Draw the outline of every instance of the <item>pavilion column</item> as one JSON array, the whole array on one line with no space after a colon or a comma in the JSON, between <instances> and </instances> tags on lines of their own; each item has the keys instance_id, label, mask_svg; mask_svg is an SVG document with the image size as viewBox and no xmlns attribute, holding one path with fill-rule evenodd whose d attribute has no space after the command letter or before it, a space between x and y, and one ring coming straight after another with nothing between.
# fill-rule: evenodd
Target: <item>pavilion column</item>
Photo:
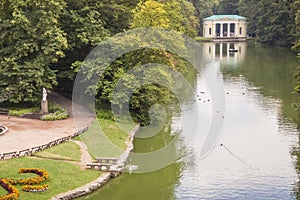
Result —
<instances>
[{"instance_id":1,"label":"pavilion column","mask_svg":"<svg viewBox=\"0 0 300 200\"><path fill-rule=\"evenodd\" d=\"M230 23L228 23L227 26L227 37L230 37Z\"/></svg>"},{"instance_id":2,"label":"pavilion column","mask_svg":"<svg viewBox=\"0 0 300 200\"><path fill-rule=\"evenodd\" d=\"M238 37L239 33L238 32L238 23L235 23L235 37Z\"/></svg>"},{"instance_id":3,"label":"pavilion column","mask_svg":"<svg viewBox=\"0 0 300 200\"><path fill-rule=\"evenodd\" d=\"M220 27L220 37L223 37L223 24L221 22Z\"/></svg>"},{"instance_id":4,"label":"pavilion column","mask_svg":"<svg viewBox=\"0 0 300 200\"><path fill-rule=\"evenodd\" d=\"M213 37L216 37L216 24L213 24L212 33Z\"/></svg>"}]
</instances>

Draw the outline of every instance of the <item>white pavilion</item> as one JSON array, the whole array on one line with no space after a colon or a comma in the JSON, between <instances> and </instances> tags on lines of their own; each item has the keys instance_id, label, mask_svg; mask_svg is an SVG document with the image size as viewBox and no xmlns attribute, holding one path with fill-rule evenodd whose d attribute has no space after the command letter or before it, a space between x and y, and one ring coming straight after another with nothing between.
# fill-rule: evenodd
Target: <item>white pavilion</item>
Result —
<instances>
[{"instance_id":1,"label":"white pavilion","mask_svg":"<svg viewBox=\"0 0 300 200\"><path fill-rule=\"evenodd\" d=\"M207 38L220 39L241 40L245 40L247 36L247 18L237 15L213 15L203 20L203 36Z\"/></svg>"}]
</instances>

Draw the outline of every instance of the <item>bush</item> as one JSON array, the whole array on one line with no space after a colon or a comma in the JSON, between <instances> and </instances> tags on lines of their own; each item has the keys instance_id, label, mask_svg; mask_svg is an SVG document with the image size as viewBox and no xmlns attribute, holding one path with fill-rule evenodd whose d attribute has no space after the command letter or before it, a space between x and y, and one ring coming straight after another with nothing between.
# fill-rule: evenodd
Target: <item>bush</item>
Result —
<instances>
[{"instance_id":1,"label":"bush","mask_svg":"<svg viewBox=\"0 0 300 200\"><path fill-rule=\"evenodd\" d=\"M46 121L51 121L58 120L67 119L69 116L68 112L64 109L60 110L58 110L53 113L50 113L41 117L41 120Z\"/></svg>"},{"instance_id":2,"label":"bush","mask_svg":"<svg viewBox=\"0 0 300 200\"><path fill-rule=\"evenodd\" d=\"M35 107L31 108L17 108L9 109L9 113L8 114L12 116L22 116L26 114L35 113L39 111L39 108Z\"/></svg>"},{"instance_id":3,"label":"bush","mask_svg":"<svg viewBox=\"0 0 300 200\"><path fill-rule=\"evenodd\" d=\"M50 102L49 105L49 111L50 113L41 117L41 120L46 121L50 121L66 119L70 116L69 115L68 111L58 105L54 103Z\"/></svg>"},{"instance_id":4,"label":"bush","mask_svg":"<svg viewBox=\"0 0 300 200\"><path fill-rule=\"evenodd\" d=\"M113 120L113 115L111 110L99 109L100 110L96 110L97 119L98 118L110 120Z\"/></svg>"},{"instance_id":5,"label":"bush","mask_svg":"<svg viewBox=\"0 0 300 200\"><path fill-rule=\"evenodd\" d=\"M50 113L41 117L41 120L48 121L60 120L65 119L69 117L69 112L58 105L52 102L49 102L49 111ZM40 108L38 107L25 108L23 107L18 107L14 108L9 108L9 110L8 114L12 116L19 116L21 117L28 114L38 113L40 110ZM18 106L20 105L15 105Z\"/></svg>"}]
</instances>

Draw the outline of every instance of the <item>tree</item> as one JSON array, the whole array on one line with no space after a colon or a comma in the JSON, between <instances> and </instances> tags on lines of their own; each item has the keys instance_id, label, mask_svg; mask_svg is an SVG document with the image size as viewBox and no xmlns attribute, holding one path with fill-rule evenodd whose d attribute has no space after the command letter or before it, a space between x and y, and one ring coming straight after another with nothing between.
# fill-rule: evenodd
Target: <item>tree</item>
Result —
<instances>
[{"instance_id":1,"label":"tree","mask_svg":"<svg viewBox=\"0 0 300 200\"><path fill-rule=\"evenodd\" d=\"M195 17L200 21L198 22L202 22L203 19L212 15L213 15L213 8L217 2L215 1L197 0L189 0L193 5L195 9ZM198 29L198 35L202 35L203 31L202 23L200 23Z\"/></svg>"},{"instance_id":2,"label":"tree","mask_svg":"<svg viewBox=\"0 0 300 200\"><path fill-rule=\"evenodd\" d=\"M239 6L239 14L247 18L247 31L248 35L255 37L256 36L258 12L257 13L258 7L258 1L260 0L241 0Z\"/></svg>"},{"instance_id":3,"label":"tree","mask_svg":"<svg viewBox=\"0 0 300 200\"><path fill-rule=\"evenodd\" d=\"M295 44L296 38L295 21L295 13L297 10L297 8L293 8L294 0L284 0L280 1L268 0L241 0L239 4L239 14L245 16L248 20L248 34L253 36L257 36L258 41L264 44L276 45L285 46L291 46Z\"/></svg>"},{"instance_id":4,"label":"tree","mask_svg":"<svg viewBox=\"0 0 300 200\"><path fill-rule=\"evenodd\" d=\"M106 23L102 20L103 16L101 12L101 5L97 1L91 0L65 0L66 4L66 7L61 15L60 22L62 28L66 34L68 43L68 47L65 53L67 57L60 59L58 63L52 66L52 69L56 70L59 83L59 88L68 92L72 92L73 86L73 80L75 79L77 68L80 67L81 63L94 47L110 35L110 32L104 27Z\"/></svg>"},{"instance_id":5,"label":"tree","mask_svg":"<svg viewBox=\"0 0 300 200\"><path fill-rule=\"evenodd\" d=\"M239 13L238 6L239 8L239 0L221 0L219 1L218 10L218 14L229 14L236 15L234 14L238 15Z\"/></svg>"},{"instance_id":6,"label":"tree","mask_svg":"<svg viewBox=\"0 0 300 200\"><path fill-rule=\"evenodd\" d=\"M67 39L64 32L60 27L59 18L65 7L64 0L4 0L0 2L0 47L1 51L0 56L0 65L1 93L9 93L14 95L10 99L11 102L18 102L22 101L29 102L33 102L40 99L42 88L51 89L56 83L56 77L54 71L50 69L50 65L57 62L59 58L64 57L64 51L67 47Z\"/></svg>"},{"instance_id":7,"label":"tree","mask_svg":"<svg viewBox=\"0 0 300 200\"><path fill-rule=\"evenodd\" d=\"M170 1L166 1L164 9L165 9L168 14L168 17L171 23L171 24L170 28L186 34L190 36L191 37L195 37L197 34L197 29L199 26L199 21L200 20L195 17L195 9L192 3L189 2L185 0L168 0Z\"/></svg>"},{"instance_id":8,"label":"tree","mask_svg":"<svg viewBox=\"0 0 300 200\"><path fill-rule=\"evenodd\" d=\"M129 104L130 109L134 118L143 125L150 122L149 113L149 109L154 105L158 103L167 106L172 105L175 98L170 90L158 84L143 84L140 88L139 84L140 76L145 77L146 80L154 80L161 79L165 80L164 82L174 86L175 82L174 78L169 72L162 68L146 69L140 66L150 63L160 64L169 66L175 70L182 72L186 69L187 63L177 56L169 52L162 50L168 46L175 46L185 52L185 41L183 37L174 39L179 36L174 33L174 37L166 38L166 35L162 34L159 31L152 34L150 40L145 40L142 33L138 33L131 35L129 39L124 36L123 41L115 41L119 44L125 43L119 48L124 48L130 40L130 46L142 47L132 52L127 53L112 63L101 76L101 81L96 85L97 97L102 101L118 106L119 114L122 114L122 108ZM132 28L146 28L150 27L167 28L191 35L195 35L195 22L197 21L193 15L194 11L192 4L186 1L178 1L172 0L164 2L150 0L145 2L140 2L132 12ZM148 42L153 43L160 44L162 48L156 49L147 48ZM87 76L90 77L97 73L96 67L92 69L86 70ZM118 84L122 84L120 85L117 93L113 93ZM134 69L135 73L131 73L130 69ZM107 49L112 48L109 43ZM129 92L135 89L132 95ZM164 40L171 41L165 43ZM132 97L129 100L128 96Z\"/></svg>"},{"instance_id":9,"label":"tree","mask_svg":"<svg viewBox=\"0 0 300 200\"><path fill-rule=\"evenodd\" d=\"M149 0L145 2L141 1L133 11L132 28L143 27L156 27L170 29L175 30L193 37L196 36L197 30L199 23L198 19L195 16L195 10L193 6L190 2L183 0L173 0L161 1Z\"/></svg>"},{"instance_id":10,"label":"tree","mask_svg":"<svg viewBox=\"0 0 300 200\"><path fill-rule=\"evenodd\" d=\"M171 26L171 22L165 9L165 5L154 0L149 0L143 3L142 0L132 12L133 13L133 17L132 24L131 23L132 28L151 27L170 28Z\"/></svg>"},{"instance_id":11,"label":"tree","mask_svg":"<svg viewBox=\"0 0 300 200\"><path fill-rule=\"evenodd\" d=\"M274 1L268 0L270 1L265 1L259 2L258 6L258 15L257 28L256 33L260 42L273 45L290 46L293 42L291 37L290 37L293 29L294 23L294 19L291 12L291 2L287 0L279 1Z\"/></svg>"}]
</instances>

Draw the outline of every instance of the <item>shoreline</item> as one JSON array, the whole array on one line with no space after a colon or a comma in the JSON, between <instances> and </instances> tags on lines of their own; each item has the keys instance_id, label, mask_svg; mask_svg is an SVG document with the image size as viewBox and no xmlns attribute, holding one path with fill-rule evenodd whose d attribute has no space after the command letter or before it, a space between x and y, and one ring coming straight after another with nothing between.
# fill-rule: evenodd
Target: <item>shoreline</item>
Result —
<instances>
[{"instance_id":1,"label":"shoreline","mask_svg":"<svg viewBox=\"0 0 300 200\"><path fill-rule=\"evenodd\" d=\"M125 170L125 166L130 154L134 149L133 143L134 137L140 128L140 125L136 125L132 131L130 133L128 138L126 142L127 146L126 150L120 155L118 160L117 162L116 171L112 172L106 172L102 174L95 180L83 186L67 192L63 193L51 198L51 200L66 200L73 199L87 195L99 189L104 186L104 184L108 182L111 178L115 178L122 174Z\"/></svg>"}]
</instances>

